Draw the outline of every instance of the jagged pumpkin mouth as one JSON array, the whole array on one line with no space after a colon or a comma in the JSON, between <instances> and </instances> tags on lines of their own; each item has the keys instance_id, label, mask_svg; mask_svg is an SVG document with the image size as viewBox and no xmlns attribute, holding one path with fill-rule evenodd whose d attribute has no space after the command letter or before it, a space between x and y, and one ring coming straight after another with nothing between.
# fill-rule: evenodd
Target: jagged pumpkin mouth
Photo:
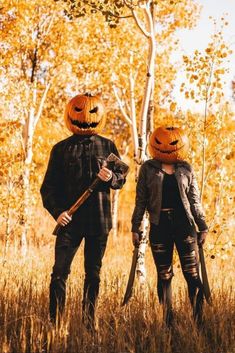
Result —
<instances>
[{"instance_id":1,"label":"jagged pumpkin mouth","mask_svg":"<svg viewBox=\"0 0 235 353\"><path fill-rule=\"evenodd\" d=\"M93 122L89 123L85 122L81 122L77 120L70 119L72 124L76 126L81 129L97 128L96 127L98 126L99 122Z\"/></svg>"},{"instance_id":2,"label":"jagged pumpkin mouth","mask_svg":"<svg viewBox=\"0 0 235 353\"><path fill-rule=\"evenodd\" d=\"M159 148L156 147L152 145L152 147L158 151L159 152L165 154L169 154L177 152L183 148L185 146L182 146L174 150L164 150L164 151L159 149Z\"/></svg>"}]
</instances>

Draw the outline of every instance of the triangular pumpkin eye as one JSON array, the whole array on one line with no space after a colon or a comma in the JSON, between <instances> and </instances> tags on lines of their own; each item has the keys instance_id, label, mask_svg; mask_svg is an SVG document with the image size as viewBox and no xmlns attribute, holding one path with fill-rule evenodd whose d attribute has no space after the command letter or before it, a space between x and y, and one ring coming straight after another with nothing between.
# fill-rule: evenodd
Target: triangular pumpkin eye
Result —
<instances>
[{"instance_id":1,"label":"triangular pumpkin eye","mask_svg":"<svg viewBox=\"0 0 235 353\"><path fill-rule=\"evenodd\" d=\"M156 137L155 140L157 144L161 144L161 143Z\"/></svg>"},{"instance_id":2,"label":"triangular pumpkin eye","mask_svg":"<svg viewBox=\"0 0 235 353\"><path fill-rule=\"evenodd\" d=\"M76 112L80 112L84 109L78 108L80 107L75 107L74 109Z\"/></svg>"},{"instance_id":3,"label":"triangular pumpkin eye","mask_svg":"<svg viewBox=\"0 0 235 353\"><path fill-rule=\"evenodd\" d=\"M98 111L98 107L96 107L94 108L88 112L92 113L90 114L96 113Z\"/></svg>"},{"instance_id":4,"label":"triangular pumpkin eye","mask_svg":"<svg viewBox=\"0 0 235 353\"><path fill-rule=\"evenodd\" d=\"M170 145L176 145L178 142L178 140L171 142Z\"/></svg>"}]
</instances>

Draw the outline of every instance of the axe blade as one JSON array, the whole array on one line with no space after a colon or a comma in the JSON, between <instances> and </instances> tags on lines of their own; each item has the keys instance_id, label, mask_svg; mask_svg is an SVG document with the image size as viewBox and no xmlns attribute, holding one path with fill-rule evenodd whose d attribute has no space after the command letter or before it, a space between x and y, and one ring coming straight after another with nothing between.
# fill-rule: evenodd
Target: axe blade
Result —
<instances>
[{"instance_id":1,"label":"axe blade","mask_svg":"<svg viewBox=\"0 0 235 353\"><path fill-rule=\"evenodd\" d=\"M112 165L112 164L116 166L114 167L119 167L124 175L125 177L128 174L129 170L129 166L120 159L113 153L112 153L107 157L106 162L111 165Z\"/></svg>"},{"instance_id":2,"label":"axe blade","mask_svg":"<svg viewBox=\"0 0 235 353\"><path fill-rule=\"evenodd\" d=\"M201 272L203 288L204 293L205 297L206 300L209 305L212 305L212 301L210 288L208 279L206 267L204 254L203 245L200 244L199 247L199 256L201 267Z\"/></svg>"}]
</instances>

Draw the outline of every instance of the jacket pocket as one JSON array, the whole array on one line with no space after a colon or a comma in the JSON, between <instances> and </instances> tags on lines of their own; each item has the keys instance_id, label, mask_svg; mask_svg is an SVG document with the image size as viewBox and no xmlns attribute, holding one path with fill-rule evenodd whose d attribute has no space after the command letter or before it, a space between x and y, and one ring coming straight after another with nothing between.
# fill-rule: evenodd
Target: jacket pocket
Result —
<instances>
[{"instance_id":1,"label":"jacket pocket","mask_svg":"<svg viewBox=\"0 0 235 353\"><path fill-rule=\"evenodd\" d=\"M74 183L80 180L82 176L82 161L79 157L79 159L73 160L68 160L66 164L66 173L67 179L69 183Z\"/></svg>"}]
</instances>

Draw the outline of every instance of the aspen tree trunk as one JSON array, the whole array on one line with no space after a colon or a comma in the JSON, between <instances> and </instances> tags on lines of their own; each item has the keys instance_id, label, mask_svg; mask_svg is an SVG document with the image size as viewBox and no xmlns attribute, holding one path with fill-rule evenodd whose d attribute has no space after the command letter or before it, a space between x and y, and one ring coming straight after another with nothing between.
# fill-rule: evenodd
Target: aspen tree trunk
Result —
<instances>
[{"instance_id":1,"label":"aspen tree trunk","mask_svg":"<svg viewBox=\"0 0 235 353\"><path fill-rule=\"evenodd\" d=\"M207 84L206 91L205 104L204 113L203 132L203 137L202 156L202 163L201 178L200 195L200 199L203 204L203 199L205 183L206 163L206 135L207 121L208 111L209 95L211 87L213 71L214 71L214 60L213 60L210 68L210 72Z\"/></svg>"},{"instance_id":2,"label":"aspen tree trunk","mask_svg":"<svg viewBox=\"0 0 235 353\"><path fill-rule=\"evenodd\" d=\"M4 250L4 258L5 258L8 252L9 247L10 235L11 231L11 227L10 225L11 223L10 218L11 220L10 211L10 207L8 204L7 209L7 213L6 218L7 216L6 223L5 239Z\"/></svg>"},{"instance_id":3,"label":"aspen tree trunk","mask_svg":"<svg viewBox=\"0 0 235 353\"><path fill-rule=\"evenodd\" d=\"M9 246L10 237L11 229L11 208L9 202L7 203L6 218L6 223L5 234L4 251L4 260L6 257L8 252ZM11 185L8 185L12 182L9 179L7 188L8 192L8 196L10 197L11 191Z\"/></svg>"},{"instance_id":4,"label":"aspen tree trunk","mask_svg":"<svg viewBox=\"0 0 235 353\"><path fill-rule=\"evenodd\" d=\"M131 107L129 117L118 95L116 88L114 86L114 92L124 117L127 122L131 127L132 137L134 148L134 159L136 162L136 180L137 182L139 166L143 164L147 158L147 153L146 149L147 145L147 132L153 128L153 103L154 81L154 70L156 46L155 40L154 19L154 4L151 0L145 2L145 4L141 3L141 7L143 10L145 15L147 26L144 25L140 20L134 8L129 5L127 1L124 2L130 9L136 24L148 41L149 49L147 64L146 80L144 94L141 107L140 120L140 132L138 135L136 119L136 111L134 97L134 79L132 70L130 74L130 107ZM142 229L142 240L139 247L139 251L137 263L137 274L140 283L144 283L146 278L145 261L144 261L147 242L148 221L147 212L143 218L141 227Z\"/></svg>"},{"instance_id":5,"label":"aspen tree trunk","mask_svg":"<svg viewBox=\"0 0 235 353\"><path fill-rule=\"evenodd\" d=\"M148 2L145 9L145 14L148 27L148 36L149 50L147 68L146 81L144 95L142 103L141 114L140 119L141 125L140 125L139 148L140 163L143 164L147 157L147 126L150 126L151 121L147 119L152 118L151 112L153 104L154 103L150 101L153 95L154 75L155 52L156 50L155 37L154 28L153 7L154 5ZM137 264L137 275L140 283L144 283L146 277L145 260L144 262L147 243L147 238L148 226L149 224L147 214L145 213L142 223L142 240L139 247L139 254Z\"/></svg>"},{"instance_id":6,"label":"aspen tree trunk","mask_svg":"<svg viewBox=\"0 0 235 353\"><path fill-rule=\"evenodd\" d=\"M50 85L50 84L46 85L45 89L42 96L40 100L39 107L37 113L35 108L37 101L37 93L36 81L32 90L31 107L30 106L28 117L25 124L25 128L23 133L24 147L24 167L22 176L23 198L21 215L21 219L20 223L22 227L20 243L22 256L25 257L27 252L27 237L30 226L31 216L31 204L30 200L31 196L30 183L30 179L31 169L33 157L33 139L37 123L41 115L43 107Z\"/></svg>"},{"instance_id":7,"label":"aspen tree trunk","mask_svg":"<svg viewBox=\"0 0 235 353\"><path fill-rule=\"evenodd\" d=\"M112 218L113 228L112 226L113 233L113 237L116 242L118 235L118 212L119 194L119 190L115 190L113 191L112 204Z\"/></svg>"},{"instance_id":8,"label":"aspen tree trunk","mask_svg":"<svg viewBox=\"0 0 235 353\"><path fill-rule=\"evenodd\" d=\"M29 230L30 224L30 212L31 214L30 205L30 173L33 155L32 142L33 142L34 128L33 126L35 114L35 109L33 105L30 109L27 121L26 122L24 137L24 142L25 150L24 148L25 155L24 166L22 178L23 196L22 212L21 217L21 224L22 228L20 241L22 256L25 257L27 250L27 235ZM34 88L34 96L36 95L36 91Z\"/></svg>"},{"instance_id":9,"label":"aspen tree trunk","mask_svg":"<svg viewBox=\"0 0 235 353\"><path fill-rule=\"evenodd\" d=\"M18 220L14 219L14 225L12 221L14 217L12 217L14 213L13 211L12 213L12 196L14 192L15 184L16 184L13 177L12 176L12 171L10 168L9 173L9 177L7 183L7 204L5 220L5 234L4 245L3 258L6 259L8 252L10 244L11 242L14 246L14 247L16 251L16 242L15 231L18 221ZM13 239L11 239L12 234L13 235Z\"/></svg>"}]
</instances>

